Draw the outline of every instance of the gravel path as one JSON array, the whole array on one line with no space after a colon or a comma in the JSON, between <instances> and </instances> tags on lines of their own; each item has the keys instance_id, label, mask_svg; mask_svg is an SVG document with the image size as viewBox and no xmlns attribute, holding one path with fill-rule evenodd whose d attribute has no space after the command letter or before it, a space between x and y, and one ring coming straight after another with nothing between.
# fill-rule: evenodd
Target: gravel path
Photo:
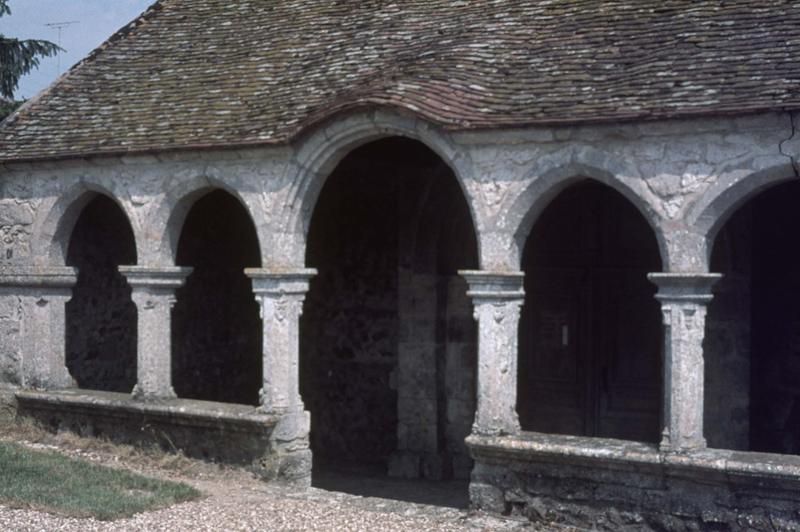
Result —
<instances>
[{"instance_id":1,"label":"gravel path","mask_svg":"<svg viewBox=\"0 0 800 532\"><path fill-rule=\"evenodd\" d=\"M111 522L63 517L45 512L0 506L0 531L36 531L237 531L242 530L387 531L542 530L526 522L473 513L458 509L353 495L314 488L306 489L292 489L259 481L243 470L218 468L201 463L192 474L170 472L140 461L133 466L114 454L23 442L33 447L43 447L116 467L123 467L154 476L184 481L193 485L205 494L205 498Z\"/></svg>"},{"instance_id":2,"label":"gravel path","mask_svg":"<svg viewBox=\"0 0 800 532\"><path fill-rule=\"evenodd\" d=\"M242 484L241 479L226 480L189 481L208 495L204 499L111 522L103 522L92 519L67 518L38 511L0 507L0 530L11 531L183 531L284 530L345 531L440 531L533 529L519 522L494 518L484 515L467 516L466 511L407 503L384 499L366 498L316 489L296 490L247 482Z\"/></svg>"}]
</instances>

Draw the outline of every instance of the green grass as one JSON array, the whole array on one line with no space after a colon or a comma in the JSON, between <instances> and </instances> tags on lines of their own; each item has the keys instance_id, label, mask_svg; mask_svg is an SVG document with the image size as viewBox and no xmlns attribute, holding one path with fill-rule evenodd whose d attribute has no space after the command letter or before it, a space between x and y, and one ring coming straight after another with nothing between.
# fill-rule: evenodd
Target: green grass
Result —
<instances>
[{"instance_id":1,"label":"green grass","mask_svg":"<svg viewBox=\"0 0 800 532\"><path fill-rule=\"evenodd\" d=\"M198 498L200 494L197 490L186 484L149 478L128 471L115 469L63 456L56 453L34 451L12 443L0 442L0 504L17 507L33 508L76 517L93 517L103 520L109 520L130 516L136 513Z\"/></svg>"}]
</instances>

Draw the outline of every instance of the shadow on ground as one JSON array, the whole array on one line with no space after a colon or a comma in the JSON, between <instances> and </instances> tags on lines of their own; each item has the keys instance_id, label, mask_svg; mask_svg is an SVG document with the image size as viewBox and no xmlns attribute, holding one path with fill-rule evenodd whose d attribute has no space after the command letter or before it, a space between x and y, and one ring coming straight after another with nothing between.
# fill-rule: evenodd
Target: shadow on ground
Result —
<instances>
[{"instance_id":1,"label":"shadow on ground","mask_svg":"<svg viewBox=\"0 0 800 532\"><path fill-rule=\"evenodd\" d=\"M422 504L461 509L465 509L469 506L468 480L454 480L436 481L420 479L403 479L387 477L384 467L360 464L320 462L315 459L312 481L313 486L322 490L341 492L366 497L373 497Z\"/></svg>"}]
</instances>

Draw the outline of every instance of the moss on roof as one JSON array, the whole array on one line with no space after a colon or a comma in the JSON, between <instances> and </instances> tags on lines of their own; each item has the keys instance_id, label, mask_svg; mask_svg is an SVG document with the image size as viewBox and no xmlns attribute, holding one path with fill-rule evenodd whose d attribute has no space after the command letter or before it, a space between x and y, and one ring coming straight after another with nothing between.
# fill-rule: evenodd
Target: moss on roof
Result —
<instances>
[{"instance_id":1,"label":"moss on roof","mask_svg":"<svg viewBox=\"0 0 800 532\"><path fill-rule=\"evenodd\" d=\"M530 0L526 1L388 0L160 0L0 127L0 161L196 147L288 142L307 127L341 110L377 105L403 108L450 130L658 118L800 108L800 2L772 0Z\"/></svg>"}]
</instances>

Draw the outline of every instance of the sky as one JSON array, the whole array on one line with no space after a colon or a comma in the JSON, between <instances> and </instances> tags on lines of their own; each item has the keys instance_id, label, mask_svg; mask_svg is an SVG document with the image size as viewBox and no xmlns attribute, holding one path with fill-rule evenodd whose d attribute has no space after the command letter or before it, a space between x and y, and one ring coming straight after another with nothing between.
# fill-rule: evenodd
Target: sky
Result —
<instances>
[{"instance_id":1,"label":"sky","mask_svg":"<svg viewBox=\"0 0 800 532\"><path fill-rule=\"evenodd\" d=\"M59 35L56 29L45 25L49 23L78 22L62 28L60 46L66 50L55 57L42 59L39 68L21 79L17 90L14 95L16 99L26 99L32 97L52 83L59 75L87 55L120 28L132 20L152 4L155 0L9 0L8 5L12 15L0 17L0 35L25 39L43 39L58 43Z\"/></svg>"}]
</instances>

